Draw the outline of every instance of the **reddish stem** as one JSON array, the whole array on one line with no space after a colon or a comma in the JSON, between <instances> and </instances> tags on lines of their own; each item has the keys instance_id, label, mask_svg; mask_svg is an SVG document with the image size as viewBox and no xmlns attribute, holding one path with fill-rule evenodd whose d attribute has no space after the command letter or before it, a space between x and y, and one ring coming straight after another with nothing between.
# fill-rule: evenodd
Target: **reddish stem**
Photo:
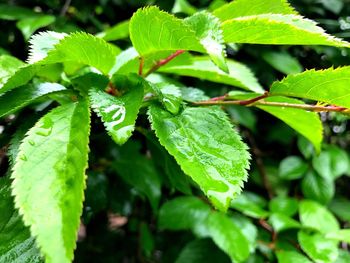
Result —
<instances>
[{"instance_id":1,"label":"reddish stem","mask_svg":"<svg viewBox=\"0 0 350 263\"><path fill-rule=\"evenodd\" d=\"M139 69L138 73L141 77L143 73L144 59L143 57L138 58L140 59Z\"/></svg>"},{"instance_id":2,"label":"reddish stem","mask_svg":"<svg viewBox=\"0 0 350 263\"><path fill-rule=\"evenodd\" d=\"M186 51L184 50L178 50L166 58L158 61L154 66L145 73L144 77L146 77L158 69L162 66L166 64L176 57L180 55Z\"/></svg>"}]
</instances>

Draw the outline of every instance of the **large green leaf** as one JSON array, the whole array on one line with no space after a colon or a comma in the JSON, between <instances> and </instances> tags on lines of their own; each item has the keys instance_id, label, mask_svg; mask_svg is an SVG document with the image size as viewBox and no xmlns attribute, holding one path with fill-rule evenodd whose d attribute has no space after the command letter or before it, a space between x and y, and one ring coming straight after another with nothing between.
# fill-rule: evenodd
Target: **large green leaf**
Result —
<instances>
[{"instance_id":1,"label":"large green leaf","mask_svg":"<svg viewBox=\"0 0 350 263\"><path fill-rule=\"evenodd\" d=\"M115 75L112 80L112 81L123 95L119 97L113 96L98 88L90 88L89 95L93 110L100 116L108 133L116 143L121 144L125 143L132 134L136 120L143 98L145 82L141 78L136 75L131 75L127 76L121 75Z\"/></svg>"},{"instance_id":2,"label":"large green leaf","mask_svg":"<svg viewBox=\"0 0 350 263\"><path fill-rule=\"evenodd\" d=\"M230 19L246 16L249 16L263 14L297 14L295 10L290 6L287 0L271 0L267 1L255 0L236 0L220 7L213 12L215 16L219 18L223 21Z\"/></svg>"},{"instance_id":3,"label":"large green leaf","mask_svg":"<svg viewBox=\"0 0 350 263\"><path fill-rule=\"evenodd\" d=\"M337 242L326 238L322 235L318 233L313 234L309 234L303 231L299 231L298 236L298 240L303 251L312 259L317 263L334 263L338 256Z\"/></svg>"},{"instance_id":4,"label":"large green leaf","mask_svg":"<svg viewBox=\"0 0 350 263\"><path fill-rule=\"evenodd\" d=\"M9 20L15 20L24 19L28 17L33 17L38 15L39 14L30 9L18 6L2 4L0 6L0 19Z\"/></svg>"},{"instance_id":5,"label":"large green leaf","mask_svg":"<svg viewBox=\"0 0 350 263\"><path fill-rule=\"evenodd\" d=\"M192 196L182 196L167 202L162 206L159 212L158 223L160 228L164 229L175 230L191 230L195 229L205 221L208 216L210 212L210 207L200 199Z\"/></svg>"},{"instance_id":6,"label":"large green leaf","mask_svg":"<svg viewBox=\"0 0 350 263\"><path fill-rule=\"evenodd\" d=\"M206 11L202 11L195 14L185 19L185 23L191 27L195 32L197 37L215 64L222 70L227 73L229 73L228 67L225 61L226 54L221 26L219 19Z\"/></svg>"},{"instance_id":7,"label":"large green leaf","mask_svg":"<svg viewBox=\"0 0 350 263\"><path fill-rule=\"evenodd\" d=\"M89 113L87 101L80 101L59 106L43 117L37 123L27 134L20 147L13 170L12 178L14 179L12 186L16 206L23 217L24 223L30 227L32 235L36 237L37 243L47 262L60 263L71 262L76 241L80 215L82 210L83 192L85 185L85 170L87 166L89 123Z\"/></svg>"},{"instance_id":8,"label":"large green leaf","mask_svg":"<svg viewBox=\"0 0 350 263\"><path fill-rule=\"evenodd\" d=\"M299 210L300 220L303 226L317 230L322 233L330 233L339 230L339 224L335 217L327 210L327 208L315 202L309 200L305 200L300 203Z\"/></svg>"},{"instance_id":9,"label":"large green leaf","mask_svg":"<svg viewBox=\"0 0 350 263\"><path fill-rule=\"evenodd\" d=\"M37 63L42 64L46 64L66 62L70 62L79 63L90 66L94 67L102 72L102 73L107 74L114 64L115 62L115 58L119 51L102 39L86 33L78 32L66 36L62 39L48 52L46 57L41 60L37 61ZM40 41L44 40L47 41L46 37L45 39L40 38ZM35 54L30 55L35 57Z\"/></svg>"},{"instance_id":10,"label":"large green leaf","mask_svg":"<svg viewBox=\"0 0 350 263\"><path fill-rule=\"evenodd\" d=\"M277 45L324 45L344 47L350 47L349 43L333 37L324 32L322 28L318 27L314 21L306 19L300 16L296 15L266 14L261 14L231 19L222 23L222 27L224 35L225 42L234 43L243 43Z\"/></svg>"},{"instance_id":11,"label":"large green leaf","mask_svg":"<svg viewBox=\"0 0 350 263\"><path fill-rule=\"evenodd\" d=\"M201 52L206 52L197 39L196 34L189 25L185 24L183 20L179 19L172 15L162 11L160 11L158 7L153 6L140 9L134 14L130 21L130 37L134 47L139 53L142 56L164 50L189 50Z\"/></svg>"},{"instance_id":12,"label":"large green leaf","mask_svg":"<svg viewBox=\"0 0 350 263\"><path fill-rule=\"evenodd\" d=\"M224 214L219 212L212 212L209 216L205 222L206 227L209 235L217 245L220 248L228 254L233 262L241 262L247 259L250 253L249 248L249 242L242 232L240 228L228 217Z\"/></svg>"},{"instance_id":13,"label":"large green leaf","mask_svg":"<svg viewBox=\"0 0 350 263\"><path fill-rule=\"evenodd\" d=\"M23 263L40 262L44 261L41 258L40 253L36 246L35 239L30 234L29 228L25 227L20 216L14 206L13 201L13 197L11 196L10 181L7 177L3 178L0 178L0 209L1 213L0 218L0 262Z\"/></svg>"},{"instance_id":14,"label":"large green leaf","mask_svg":"<svg viewBox=\"0 0 350 263\"><path fill-rule=\"evenodd\" d=\"M291 75L280 81L274 82L270 90L271 94L290 96L309 99L328 103L350 108L350 96L348 83L350 79L350 67L344 67L335 69L331 68L326 70L310 70L299 74Z\"/></svg>"},{"instance_id":15,"label":"large green leaf","mask_svg":"<svg viewBox=\"0 0 350 263\"><path fill-rule=\"evenodd\" d=\"M65 91L66 89L65 87L59 84L55 83L39 83L41 84L27 85L22 87L8 92L0 96L0 106L1 104L0 113L0 117L2 117L18 110L38 99L44 96L52 93L61 91Z\"/></svg>"},{"instance_id":16,"label":"large green leaf","mask_svg":"<svg viewBox=\"0 0 350 263\"><path fill-rule=\"evenodd\" d=\"M211 81L230 85L238 87L259 93L265 92L261 86L252 72L248 67L240 63L229 59L226 61L230 74L228 74L216 67L209 58L210 57L186 56L182 55L169 64L162 67L158 70L161 72L176 74L184 76L189 76Z\"/></svg>"},{"instance_id":17,"label":"large green leaf","mask_svg":"<svg viewBox=\"0 0 350 263\"><path fill-rule=\"evenodd\" d=\"M199 108L193 108L187 107L178 115L174 115L153 104L149 109L149 115L152 125L160 142L177 161L185 173L189 175L200 187L218 209L225 210L229 207L230 202L241 190L243 183L247 178L247 172L246 170L249 166L249 154L247 150L247 146L242 142L240 137L233 129L227 117L223 111L217 107Z\"/></svg>"},{"instance_id":18,"label":"large green leaf","mask_svg":"<svg viewBox=\"0 0 350 263\"><path fill-rule=\"evenodd\" d=\"M322 123L317 113L313 112L306 111L302 109L291 108L287 107L281 107L262 105L257 105L257 107L280 119L302 135L310 141L311 141L315 148L317 152L320 152L321 144L323 136L323 128ZM296 104L303 104L300 100L285 97L275 96L274 97L266 98L265 101L270 102L278 102Z\"/></svg>"}]
</instances>

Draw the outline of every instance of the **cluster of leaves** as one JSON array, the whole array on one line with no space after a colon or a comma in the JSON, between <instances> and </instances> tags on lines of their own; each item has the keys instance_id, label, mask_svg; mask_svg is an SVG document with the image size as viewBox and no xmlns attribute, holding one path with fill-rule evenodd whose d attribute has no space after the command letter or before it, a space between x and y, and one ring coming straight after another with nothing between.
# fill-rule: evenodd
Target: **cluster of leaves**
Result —
<instances>
[{"instance_id":1,"label":"cluster of leaves","mask_svg":"<svg viewBox=\"0 0 350 263\"><path fill-rule=\"evenodd\" d=\"M29 39L29 55L26 63L3 51L0 57L0 116L3 121L1 136L2 150L1 159L9 158L9 165L3 165L4 175L0 180L1 207L3 214L0 218L0 262L72 262L77 239L79 239L75 260L84 262L97 255L96 261L111 262L126 260L173 262L265 262L348 262L350 258L346 243L350 243L350 230L346 228L350 216L346 209L350 202L346 197L346 176L350 176L349 140L346 128L350 105L349 84L350 66L304 71L301 63L285 49L273 45L307 45L320 53L320 45L346 51L350 43L329 35L313 21L302 17L286 0L236 0L232 2L215 1L205 10L199 11L185 0L175 1L172 11L176 16L153 5L138 9L132 17L96 34L59 30L55 16L12 5L0 5L0 19L15 20L25 39ZM289 75L281 80L276 80L276 76L258 79L251 69L240 61L240 53L244 55L242 61L255 56L273 72ZM32 35L37 29L52 24L53 31L45 31ZM61 13L69 12L72 16L76 10L65 6ZM241 192L249 171L250 178L245 191ZM256 44L264 45L260 54L255 53ZM333 136L330 128L339 133L345 134ZM260 78L257 65L251 65ZM322 143L325 134L329 143ZM297 133L297 147L293 147ZM278 119L269 119L267 113Z\"/></svg>"}]
</instances>

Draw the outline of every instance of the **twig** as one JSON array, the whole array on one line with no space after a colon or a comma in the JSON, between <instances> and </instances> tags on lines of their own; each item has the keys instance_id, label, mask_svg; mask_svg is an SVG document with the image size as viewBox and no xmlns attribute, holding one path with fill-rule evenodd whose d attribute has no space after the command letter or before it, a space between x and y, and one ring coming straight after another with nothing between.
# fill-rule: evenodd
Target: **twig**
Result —
<instances>
[{"instance_id":1,"label":"twig","mask_svg":"<svg viewBox=\"0 0 350 263\"><path fill-rule=\"evenodd\" d=\"M144 77L146 77L158 69L162 66L166 64L176 57L180 55L186 51L184 50L178 50L166 58L158 61L154 66L145 73Z\"/></svg>"},{"instance_id":2,"label":"twig","mask_svg":"<svg viewBox=\"0 0 350 263\"><path fill-rule=\"evenodd\" d=\"M269 96L269 94L270 93L266 92L265 93L261 95L251 99L243 100L225 100L229 97L228 96L227 94L223 96L217 97L211 99L206 101L201 101L193 103L196 105L239 105L246 106L252 104Z\"/></svg>"},{"instance_id":3,"label":"twig","mask_svg":"<svg viewBox=\"0 0 350 263\"><path fill-rule=\"evenodd\" d=\"M138 75L141 76L143 75L143 70L144 62L144 58L142 57L140 57L139 60L140 61L139 66Z\"/></svg>"},{"instance_id":4,"label":"twig","mask_svg":"<svg viewBox=\"0 0 350 263\"><path fill-rule=\"evenodd\" d=\"M71 3L71 0L66 0L61 10L60 15L61 16L65 16L65 15L68 10Z\"/></svg>"}]
</instances>

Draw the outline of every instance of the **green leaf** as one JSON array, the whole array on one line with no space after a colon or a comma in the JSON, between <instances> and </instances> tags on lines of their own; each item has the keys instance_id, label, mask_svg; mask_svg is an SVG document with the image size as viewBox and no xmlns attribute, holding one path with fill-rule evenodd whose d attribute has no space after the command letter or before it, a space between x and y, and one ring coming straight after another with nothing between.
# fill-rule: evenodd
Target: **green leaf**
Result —
<instances>
[{"instance_id":1,"label":"green leaf","mask_svg":"<svg viewBox=\"0 0 350 263\"><path fill-rule=\"evenodd\" d=\"M350 262L350 256L349 252L345 251L341 249L339 249L339 254L337 260L336 259L335 263L345 263Z\"/></svg>"},{"instance_id":2,"label":"green leaf","mask_svg":"<svg viewBox=\"0 0 350 263\"><path fill-rule=\"evenodd\" d=\"M0 92L2 92L3 88L3 87L6 83L15 73L20 68L24 65L25 65L22 61L14 57L7 55L1 55L0 58Z\"/></svg>"},{"instance_id":3,"label":"green leaf","mask_svg":"<svg viewBox=\"0 0 350 263\"><path fill-rule=\"evenodd\" d=\"M226 106L226 110L231 117L232 121L248 128L253 131L256 131L257 116L254 113L250 108L246 107L242 107L238 105L231 105L227 107Z\"/></svg>"},{"instance_id":4,"label":"green leaf","mask_svg":"<svg viewBox=\"0 0 350 263\"><path fill-rule=\"evenodd\" d=\"M226 55L221 26L219 19L206 11L201 11L189 17L184 20L187 25L189 25L196 34L197 37L202 45L206 50L213 62L223 71L229 74L229 69L225 61L225 57Z\"/></svg>"},{"instance_id":5,"label":"green leaf","mask_svg":"<svg viewBox=\"0 0 350 263\"><path fill-rule=\"evenodd\" d=\"M176 263L187 263L191 262L192 263L215 262L220 262L226 263L231 262L227 256L220 250L217 247L210 239L197 239L187 244L184 248L183 248L175 262Z\"/></svg>"},{"instance_id":6,"label":"green leaf","mask_svg":"<svg viewBox=\"0 0 350 263\"><path fill-rule=\"evenodd\" d=\"M230 203L231 199L235 197L241 190L243 183L247 178L247 172L246 170L249 166L249 154L247 150L247 146L242 142L240 137L233 129L227 117L223 111L216 107L200 108L194 108L186 107L179 115L175 116L157 106L153 105L149 109L148 114L154 130L161 143L180 165L184 172L190 176L200 187L218 209L222 210L226 210Z\"/></svg>"},{"instance_id":7,"label":"green leaf","mask_svg":"<svg viewBox=\"0 0 350 263\"><path fill-rule=\"evenodd\" d=\"M234 200L231 203L230 207L235 209L248 216L255 218L264 218L268 216L269 212L268 212L261 207L261 205L260 205L245 192L244 192Z\"/></svg>"},{"instance_id":8,"label":"green leaf","mask_svg":"<svg viewBox=\"0 0 350 263\"><path fill-rule=\"evenodd\" d=\"M109 44L102 39L86 33L78 32L66 36L62 39L48 52L46 57L35 63L43 64L47 64L67 62L71 62L78 63L94 67L103 73L107 74L113 66L115 62L115 58L119 51ZM35 57L35 54L31 56ZM30 61L33 63L33 60Z\"/></svg>"},{"instance_id":9,"label":"green leaf","mask_svg":"<svg viewBox=\"0 0 350 263\"><path fill-rule=\"evenodd\" d=\"M333 197L335 193L335 186L333 180L329 178L320 177L319 175L312 171L309 171L303 179L301 185L303 194L306 198L314 200L322 204L327 204Z\"/></svg>"},{"instance_id":10,"label":"green leaf","mask_svg":"<svg viewBox=\"0 0 350 263\"><path fill-rule=\"evenodd\" d=\"M281 52L267 51L262 53L262 58L275 69L287 75L289 74L293 74L300 73L304 70L302 66L297 59L286 52Z\"/></svg>"},{"instance_id":11,"label":"green leaf","mask_svg":"<svg viewBox=\"0 0 350 263\"><path fill-rule=\"evenodd\" d=\"M121 145L127 141L134 131L136 119L143 99L144 89L145 84L143 80L136 75L131 75L127 76L121 75L114 75L112 81L117 87L119 91L123 93L119 98L108 94L101 89L92 87L89 92L89 95L93 109L101 118L108 133L116 143Z\"/></svg>"},{"instance_id":12,"label":"green leaf","mask_svg":"<svg viewBox=\"0 0 350 263\"><path fill-rule=\"evenodd\" d=\"M252 254L255 250L257 243L258 230L255 224L248 218L244 216L237 213L236 213L232 216L230 216L232 219L235 225L239 227L242 233L246 238L249 242L249 250Z\"/></svg>"},{"instance_id":13,"label":"green leaf","mask_svg":"<svg viewBox=\"0 0 350 263\"><path fill-rule=\"evenodd\" d=\"M348 199L341 197L337 197L333 199L329 205L329 209L338 217L343 221L350 221L350 210L345 208L350 207L350 202Z\"/></svg>"},{"instance_id":14,"label":"green leaf","mask_svg":"<svg viewBox=\"0 0 350 263\"><path fill-rule=\"evenodd\" d=\"M317 233L313 234L308 234L303 231L298 231L298 240L303 251L313 260L318 263L334 263L338 256L337 242L327 239L322 235Z\"/></svg>"},{"instance_id":15,"label":"green leaf","mask_svg":"<svg viewBox=\"0 0 350 263\"><path fill-rule=\"evenodd\" d=\"M350 168L349 163L349 159L345 151L335 146L329 146L328 148L321 152L318 156L314 156L312 160L313 167L317 171L319 175L328 180L334 180L343 174L348 173Z\"/></svg>"},{"instance_id":16,"label":"green leaf","mask_svg":"<svg viewBox=\"0 0 350 263\"><path fill-rule=\"evenodd\" d=\"M177 230L182 230L195 229L199 225L203 223L208 216L210 212L210 207L198 198L191 196L186 197L178 197L177 198L167 202L160 208L158 220L159 227L162 229Z\"/></svg>"},{"instance_id":17,"label":"green leaf","mask_svg":"<svg viewBox=\"0 0 350 263\"><path fill-rule=\"evenodd\" d=\"M160 72L169 73L175 74L183 76L188 76L202 79L214 82L230 85L259 93L265 92L250 69L245 65L235 61L227 59L226 61L230 74L228 74L216 67L212 62L209 57L187 56L182 55L173 61L164 66L159 69Z\"/></svg>"},{"instance_id":18,"label":"green leaf","mask_svg":"<svg viewBox=\"0 0 350 263\"><path fill-rule=\"evenodd\" d=\"M304 137L299 135L297 143L298 147L299 150L306 159L310 159L313 156L314 152L314 148L312 144Z\"/></svg>"},{"instance_id":19,"label":"green leaf","mask_svg":"<svg viewBox=\"0 0 350 263\"><path fill-rule=\"evenodd\" d=\"M116 161L113 165L115 169L125 182L131 185L138 191L142 194L146 196L150 202L153 209L156 210L158 206L161 195L161 184L160 177L152 161L148 159L144 156L140 154L139 146L130 141L121 148L121 153L123 154L120 159Z\"/></svg>"},{"instance_id":20,"label":"green leaf","mask_svg":"<svg viewBox=\"0 0 350 263\"><path fill-rule=\"evenodd\" d=\"M255 0L236 0L222 6L214 11L214 15L221 19L223 21L230 19L247 16L257 15L264 14L298 14L289 4L287 0L271 0L267 1Z\"/></svg>"},{"instance_id":21,"label":"green leaf","mask_svg":"<svg viewBox=\"0 0 350 263\"><path fill-rule=\"evenodd\" d=\"M25 224L30 226L32 235L36 237L37 243L46 261L56 263L71 262L78 231L83 199L83 192L85 185L85 170L87 166L88 149L89 119L88 105L86 101L82 101L59 106L44 116L38 122L27 134L20 147L20 151L17 157L12 176L14 180L12 184L12 192L15 197L15 204L23 218ZM30 176L27 171L31 171Z\"/></svg>"},{"instance_id":22,"label":"green leaf","mask_svg":"<svg viewBox=\"0 0 350 263\"><path fill-rule=\"evenodd\" d=\"M0 113L0 118L14 112L22 108L40 98L44 96L49 94L66 90L65 86L55 83L39 83L41 84L27 85L22 87L8 92L0 96L0 106L1 104Z\"/></svg>"},{"instance_id":23,"label":"green leaf","mask_svg":"<svg viewBox=\"0 0 350 263\"><path fill-rule=\"evenodd\" d=\"M314 146L317 152L320 152L321 144L322 140L323 128L322 123L317 113L313 112L306 111L301 109L282 107L259 105L257 107L280 119L299 133L309 140ZM275 97L266 98L265 101L270 102L280 102L296 104L303 104L300 100L284 97L274 96Z\"/></svg>"},{"instance_id":24,"label":"green leaf","mask_svg":"<svg viewBox=\"0 0 350 263\"><path fill-rule=\"evenodd\" d=\"M30 9L18 6L1 4L0 7L0 19L7 20L15 20L24 19L29 17L33 17L39 15L39 14Z\"/></svg>"},{"instance_id":25,"label":"green leaf","mask_svg":"<svg viewBox=\"0 0 350 263\"><path fill-rule=\"evenodd\" d=\"M174 16L163 11L160 11L158 7L153 6L140 9L133 15L130 21L130 37L133 45L140 55L144 56L148 54L155 53L164 50L189 50L201 52L206 52L197 39L195 32L191 28L191 27L184 23L183 20L179 19Z\"/></svg>"},{"instance_id":26,"label":"green leaf","mask_svg":"<svg viewBox=\"0 0 350 263\"><path fill-rule=\"evenodd\" d=\"M171 11L173 13L183 13L188 15L192 15L196 13L197 11L197 9L193 6L186 0L175 0L174 6L173 7Z\"/></svg>"},{"instance_id":27,"label":"green leaf","mask_svg":"<svg viewBox=\"0 0 350 263\"><path fill-rule=\"evenodd\" d=\"M51 31L47 31L45 32L41 32L32 36L29 41L30 45L28 63L32 64L45 58L50 50L54 49L56 44L58 44L63 38L67 36L67 34L63 33L59 33Z\"/></svg>"},{"instance_id":28,"label":"green leaf","mask_svg":"<svg viewBox=\"0 0 350 263\"><path fill-rule=\"evenodd\" d=\"M273 229L277 232L281 232L287 230L296 228L300 228L301 226L299 222L284 214L280 213L272 213L269 218L268 222L272 225Z\"/></svg>"},{"instance_id":29,"label":"green leaf","mask_svg":"<svg viewBox=\"0 0 350 263\"><path fill-rule=\"evenodd\" d=\"M10 180L6 177L4 178L0 178L0 209L1 213L0 220L0 262L22 263L39 262L43 262L39 251L36 246L35 239L31 237L29 229L25 227L20 216L15 208L14 209L13 199L11 195Z\"/></svg>"},{"instance_id":30,"label":"green leaf","mask_svg":"<svg viewBox=\"0 0 350 263\"><path fill-rule=\"evenodd\" d=\"M288 76L281 81L274 82L270 90L271 94L290 96L309 99L350 108L350 104L348 87L350 67L344 67L335 69L331 68L326 70L311 70L298 74Z\"/></svg>"},{"instance_id":31,"label":"green leaf","mask_svg":"<svg viewBox=\"0 0 350 263\"><path fill-rule=\"evenodd\" d=\"M125 20L125 21L120 22L113 26L114 27L109 28L95 36L102 38L107 41L114 41L126 38L129 36L129 20Z\"/></svg>"},{"instance_id":32,"label":"green leaf","mask_svg":"<svg viewBox=\"0 0 350 263\"><path fill-rule=\"evenodd\" d=\"M32 65L24 64L16 70L14 71L6 77L4 78L2 83L0 83L0 94L8 91L14 88L27 84L33 77L36 73L36 72L40 70L43 66Z\"/></svg>"},{"instance_id":33,"label":"green leaf","mask_svg":"<svg viewBox=\"0 0 350 263\"><path fill-rule=\"evenodd\" d=\"M269 203L269 208L271 212L275 213L279 213L283 214L287 216L293 216L298 210L298 201L294 198L292 198L280 196L272 199Z\"/></svg>"},{"instance_id":34,"label":"green leaf","mask_svg":"<svg viewBox=\"0 0 350 263\"><path fill-rule=\"evenodd\" d=\"M344 241L350 244L350 229L342 229L335 232L334 232L326 234L326 238L328 238L334 240L340 241Z\"/></svg>"},{"instance_id":35,"label":"green leaf","mask_svg":"<svg viewBox=\"0 0 350 263\"><path fill-rule=\"evenodd\" d=\"M299 15L261 14L235 18L228 20L222 23L222 27L224 35L225 42L231 43L246 43L257 44L280 45L324 45L342 47L350 47L349 43L328 35L322 28L318 27L314 21L306 19Z\"/></svg>"},{"instance_id":36,"label":"green leaf","mask_svg":"<svg viewBox=\"0 0 350 263\"><path fill-rule=\"evenodd\" d=\"M282 160L279 166L279 176L284 179L287 180L293 180L301 178L306 172L308 168L307 162L305 164L304 160L297 156L288 156L288 157Z\"/></svg>"},{"instance_id":37,"label":"green leaf","mask_svg":"<svg viewBox=\"0 0 350 263\"><path fill-rule=\"evenodd\" d=\"M182 104L182 100L181 96L182 96L180 88L174 85L164 82L160 83L150 85L158 97L158 100L163 104L164 108L173 114L177 114L179 112L181 104Z\"/></svg>"},{"instance_id":38,"label":"green leaf","mask_svg":"<svg viewBox=\"0 0 350 263\"><path fill-rule=\"evenodd\" d=\"M335 217L323 206L315 202L307 200L300 201L299 211L300 221L303 226L311 228L317 230L322 233L328 233L333 232L339 230L339 224Z\"/></svg>"},{"instance_id":39,"label":"green leaf","mask_svg":"<svg viewBox=\"0 0 350 263\"><path fill-rule=\"evenodd\" d=\"M28 40L33 33L38 29L44 27L45 27L55 22L55 17L51 15L40 15L42 16L32 17L28 17L21 20L17 22L17 26L21 31L25 39Z\"/></svg>"},{"instance_id":40,"label":"green leaf","mask_svg":"<svg viewBox=\"0 0 350 263\"><path fill-rule=\"evenodd\" d=\"M277 251L276 253L278 261L278 263L291 263L289 262L298 263L311 263L311 262L308 258L301 254L295 251L285 251L281 250L283 251Z\"/></svg>"},{"instance_id":41,"label":"green leaf","mask_svg":"<svg viewBox=\"0 0 350 263\"><path fill-rule=\"evenodd\" d=\"M233 262L241 262L245 260L249 257L249 242L243 234L238 226L236 226L232 220L224 214L219 212L212 212L209 216L205 222L206 227L209 235L211 237L218 247L228 254Z\"/></svg>"}]
</instances>

